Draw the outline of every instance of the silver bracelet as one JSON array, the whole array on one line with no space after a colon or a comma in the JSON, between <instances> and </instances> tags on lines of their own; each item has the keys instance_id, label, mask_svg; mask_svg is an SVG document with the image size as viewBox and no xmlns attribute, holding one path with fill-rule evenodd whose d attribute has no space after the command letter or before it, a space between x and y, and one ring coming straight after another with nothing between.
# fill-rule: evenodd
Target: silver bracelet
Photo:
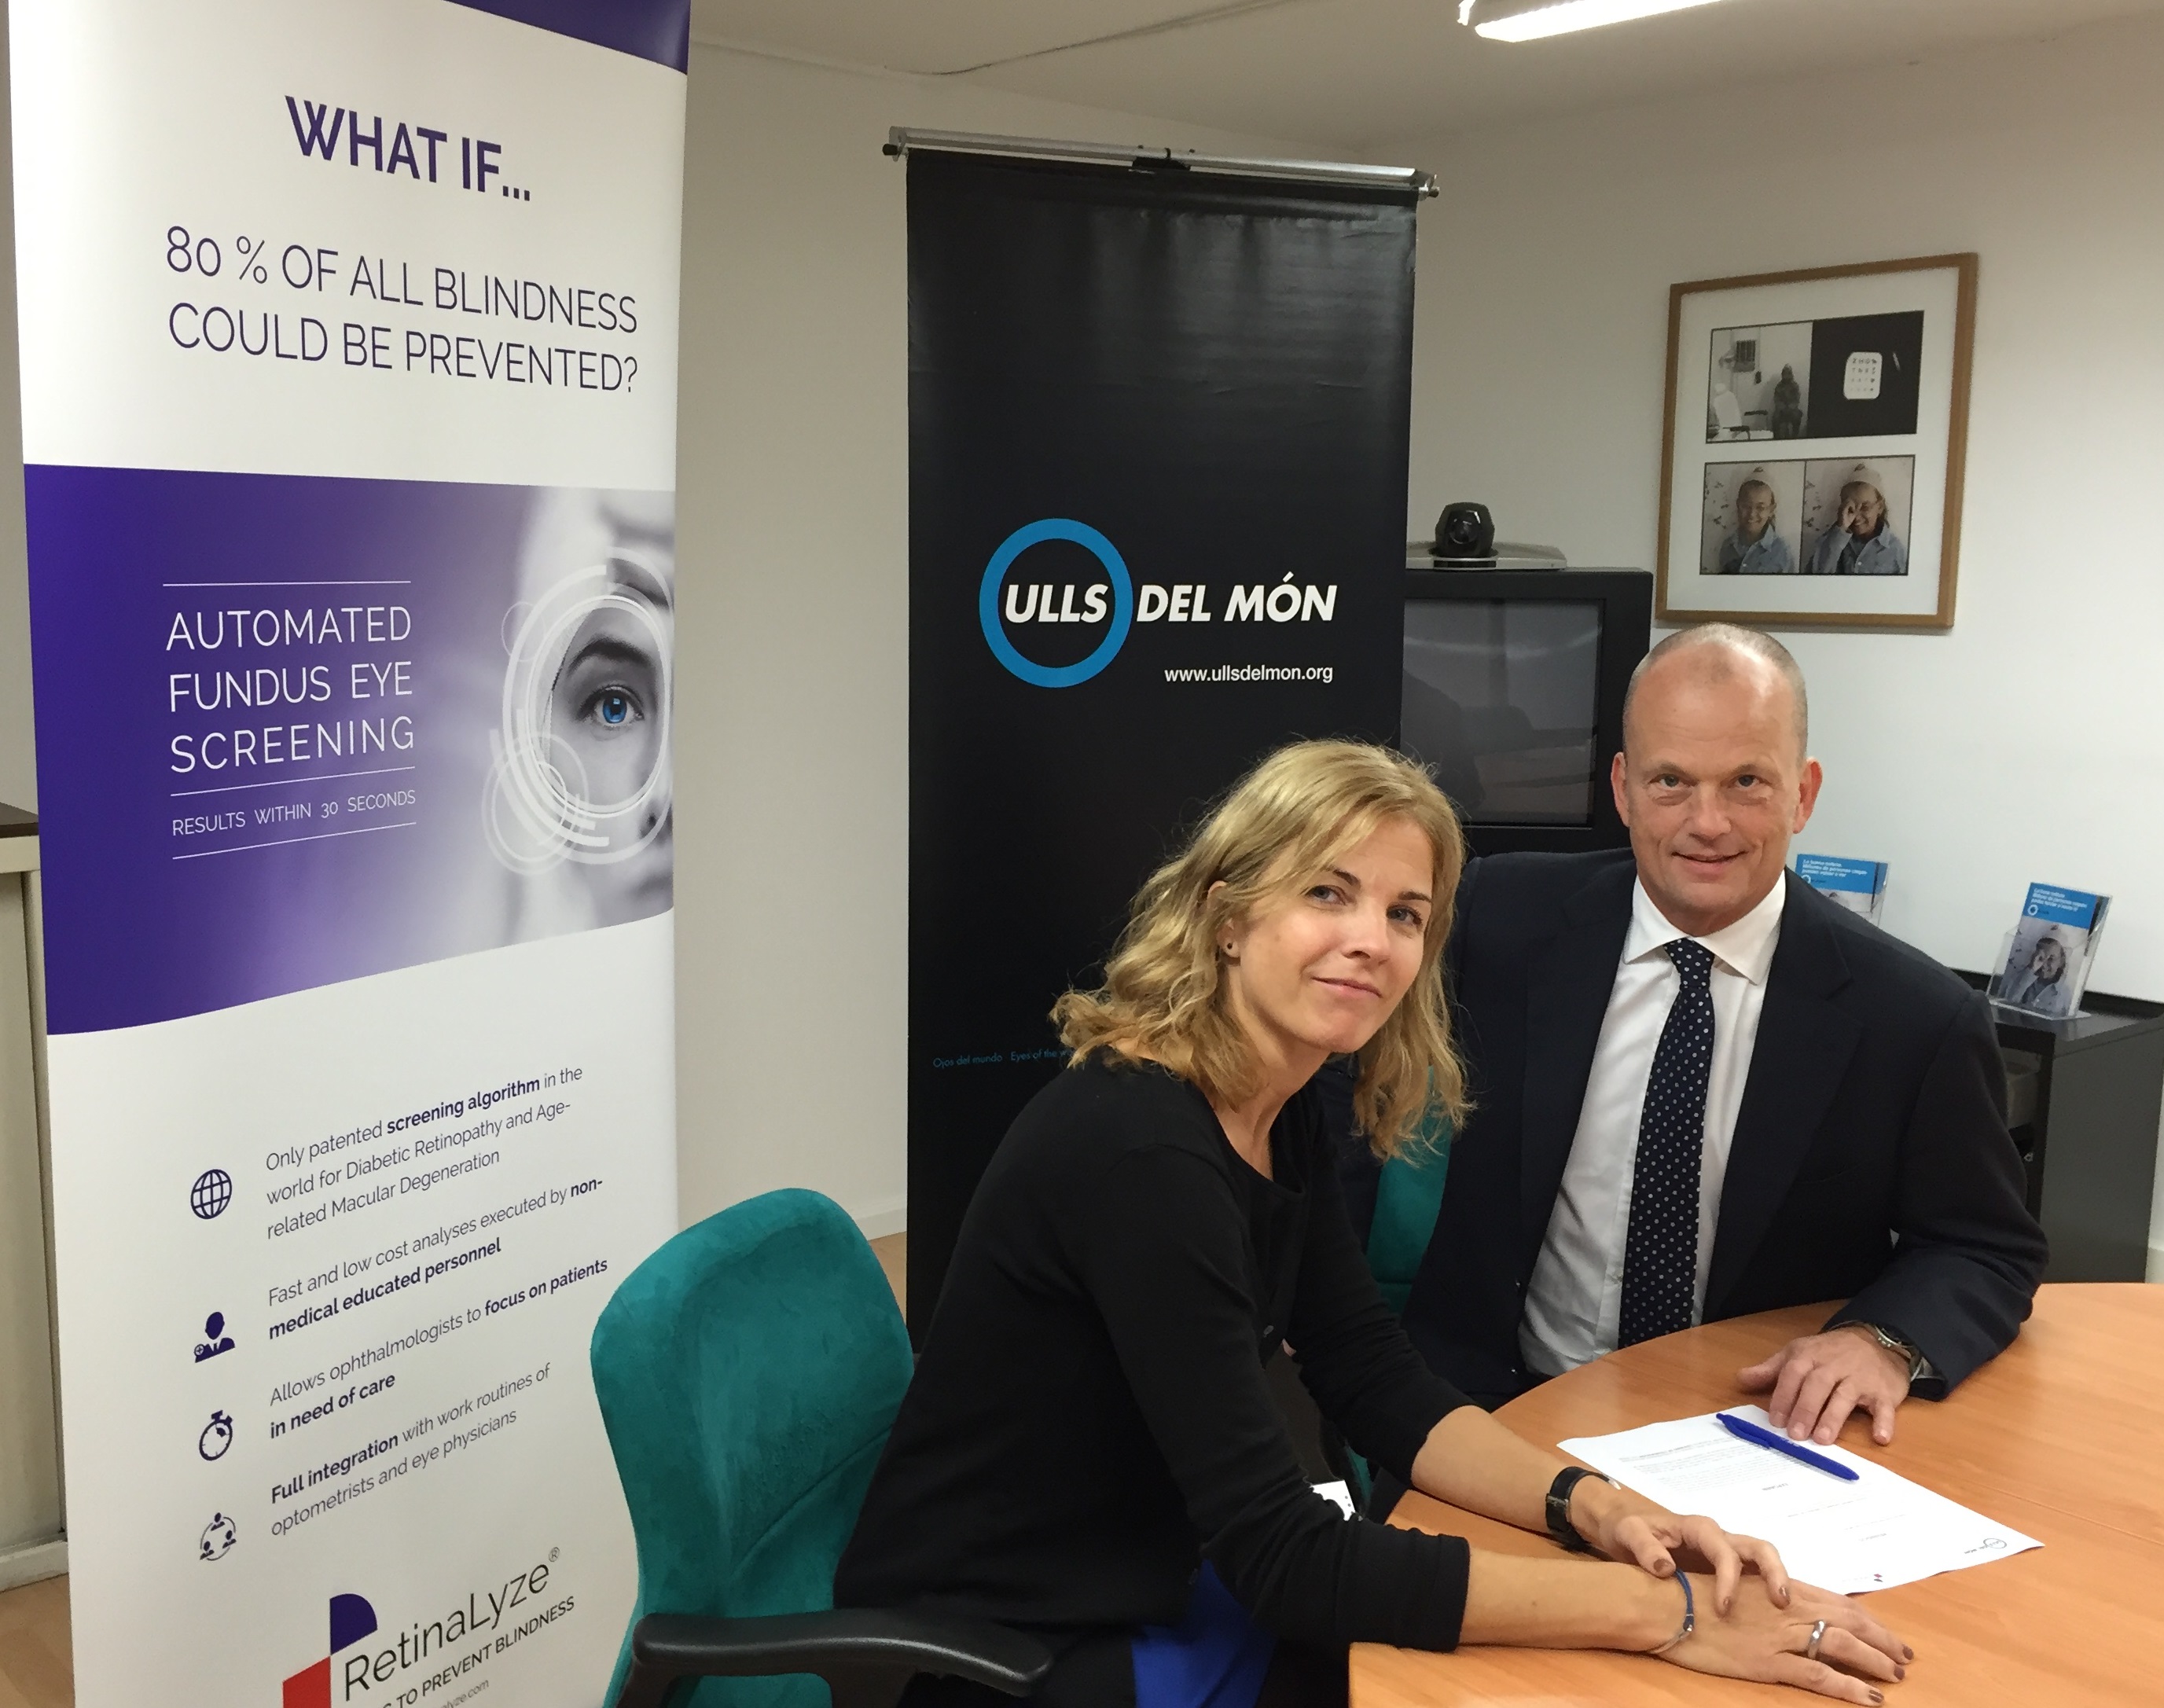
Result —
<instances>
[{"instance_id":1,"label":"silver bracelet","mask_svg":"<svg viewBox=\"0 0 2164 1708\"><path fill-rule=\"evenodd\" d=\"M1694 1630L1694 1598L1687 1573L1678 1570L1676 1579L1682 1586L1685 1598L1685 1612L1681 1624L1674 1635L1658 1647L1646 1652L1650 1655L1657 1656L1665 1654L1677 1647L1692 1635Z\"/></svg>"}]
</instances>

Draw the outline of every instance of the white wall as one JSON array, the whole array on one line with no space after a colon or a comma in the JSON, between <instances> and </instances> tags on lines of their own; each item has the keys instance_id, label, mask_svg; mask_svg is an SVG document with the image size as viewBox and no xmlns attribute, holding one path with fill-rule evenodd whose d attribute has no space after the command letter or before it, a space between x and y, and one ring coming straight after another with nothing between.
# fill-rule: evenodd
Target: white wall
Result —
<instances>
[{"instance_id":1,"label":"white wall","mask_svg":"<svg viewBox=\"0 0 2164 1708\"><path fill-rule=\"evenodd\" d=\"M1893 862L1887 926L1951 964L1978 968L1993 954L2032 878L2110 892L2116 899L2093 982L2101 991L2164 998L2164 528L2155 512L2164 440L2164 120L2154 89L2164 61L2164 24L2132 21L1914 67L1895 66L1799 86L1762 79L1755 125L1737 93L1383 150L1439 171L1443 193L1423 213L1410 516L1417 533L1450 498L1489 501L1505 537L1558 544L1575 564L1651 566L1655 549L1668 286L1679 281L1972 249L1981 255L1980 295L1957 623L1946 635L1785 633L1811 685L1813 741L1829 780L1805 847Z\"/></svg>"},{"instance_id":2,"label":"white wall","mask_svg":"<svg viewBox=\"0 0 2164 1708\"><path fill-rule=\"evenodd\" d=\"M890 124L1297 155L1305 150L963 87L841 72L694 45L687 166L680 422L677 824L681 1195L685 1221L780 1185L812 1186L834 1196L875 1232L901 1227L905 1190L906 809L906 386L904 168L880 154Z\"/></svg>"},{"instance_id":3,"label":"white wall","mask_svg":"<svg viewBox=\"0 0 2164 1708\"><path fill-rule=\"evenodd\" d=\"M0 802L34 809L36 806L23 486L20 478L0 478ZM19 470L21 452L10 140L6 40L0 32L0 470Z\"/></svg>"}]
</instances>

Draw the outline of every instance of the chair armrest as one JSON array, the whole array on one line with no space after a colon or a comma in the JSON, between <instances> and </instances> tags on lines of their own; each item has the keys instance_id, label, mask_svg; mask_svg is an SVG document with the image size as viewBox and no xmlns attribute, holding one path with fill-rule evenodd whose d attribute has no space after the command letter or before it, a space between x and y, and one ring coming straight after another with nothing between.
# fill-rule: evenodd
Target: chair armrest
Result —
<instances>
[{"instance_id":1,"label":"chair armrest","mask_svg":"<svg viewBox=\"0 0 2164 1708\"><path fill-rule=\"evenodd\" d=\"M632 1636L633 1671L618 1700L619 1708L639 1708L664 1700L674 1682L687 1677L816 1674L836 1687L837 1699L878 1681L890 1681L896 1689L917 1673L964 1678L1011 1696L1025 1696L1049 1673L1053 1655L1038 1640L988 1621L880 1610L835 1611L741 1619L653 1613L638 1621Z\"/></svg>"}]
</instances>

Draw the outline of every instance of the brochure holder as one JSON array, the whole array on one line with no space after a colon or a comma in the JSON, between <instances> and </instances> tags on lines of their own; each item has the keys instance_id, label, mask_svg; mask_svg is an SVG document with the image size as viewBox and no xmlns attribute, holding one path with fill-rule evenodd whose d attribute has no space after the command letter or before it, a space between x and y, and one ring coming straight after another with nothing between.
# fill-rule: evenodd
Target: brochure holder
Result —
<instances>
[{"instance_id":1,"label":"brochure holder","mask_svg":"<svg viewBox=\"0 0 2164 1708\"><path fill-rule=\"evenodd\" d=\"M1875 925L1882 925L1888 868L1886 862L1811 854L1798 854L1795 872L1808 886L1842 907L1862 915Z\"/></svg>"},{"instance_id":2,"label":"brochure holder","mask_svg":"<svg viewBox=\"0 0 2164 1708\"><path fill-rule=\"evenodd\" d=\"M1992 1000L2004 1006L2046 1018L2068 1018L2078 1016L2109 904L2109 896L2036 883L2030 884L2020 922L2004 936L1988 991Z\"/></svg>"}]
</instances>

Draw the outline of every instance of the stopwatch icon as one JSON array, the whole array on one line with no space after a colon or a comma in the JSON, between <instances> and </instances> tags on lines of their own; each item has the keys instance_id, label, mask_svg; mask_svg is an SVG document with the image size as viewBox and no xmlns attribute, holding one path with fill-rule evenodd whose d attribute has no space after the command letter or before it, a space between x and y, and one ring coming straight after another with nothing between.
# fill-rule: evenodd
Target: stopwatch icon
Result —
<instances>
[{"instance_id":1,"label":"stopwatch icon","mask_svg":"<svg viewBox=\"0 0 2164 1708\"><path fill-rule=\"evenodd\" d=\"M232 1444L234 1435L234 1424L229 1416L222 1411L214 1411L199 1437L198 1450L202 1458L208 1462L214 1462L222 1458Z\"/></svg>"}]
</instances>

